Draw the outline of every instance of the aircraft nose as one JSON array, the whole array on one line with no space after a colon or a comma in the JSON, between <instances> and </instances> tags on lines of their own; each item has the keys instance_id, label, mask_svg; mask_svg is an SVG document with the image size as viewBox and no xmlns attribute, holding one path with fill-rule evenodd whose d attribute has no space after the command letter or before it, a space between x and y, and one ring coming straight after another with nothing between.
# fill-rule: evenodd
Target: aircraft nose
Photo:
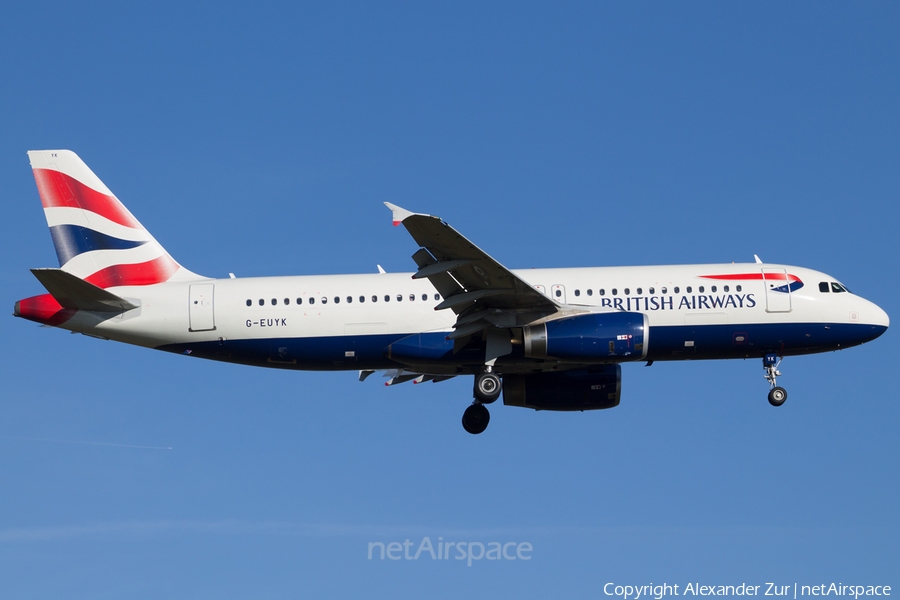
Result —
<instances>
[{"instance_id":1,"label":"aircraft nose","mask_svg":"<svg viewBox=\"0 0 900 600\"><path fill-rule=\"evenodd\" d=\"M883 327L885 330L889 327L890 321L889 317L885 311L878 306L873 304L873 316L872 320L873 324Z\"/></svg>"},{"instance_id":2,"label":"aircraft nose","mask_svg":"<svg viewBox=\"0 0 900 600\"><path fill-rule=\"evenodd\" d=\"M888 329L890 322L889 317L885 311L875 304L869 301L865 301L865 305L860 312L860 321L871 327L869 340L872 340L882 335Z\"/></svg>"}]
</instances>

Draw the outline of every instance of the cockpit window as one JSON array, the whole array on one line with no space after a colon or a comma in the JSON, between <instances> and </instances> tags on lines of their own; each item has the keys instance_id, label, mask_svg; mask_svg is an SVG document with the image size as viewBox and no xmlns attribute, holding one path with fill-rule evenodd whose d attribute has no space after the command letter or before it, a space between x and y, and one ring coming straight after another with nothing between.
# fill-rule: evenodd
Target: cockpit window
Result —
<instances>
[{"instance_id":1,"label":"cockpit window","mask_svg":"<svg viewBox=\"0 0 900 600\"><path fill-rule=\"evenodd\" d=\"M836 293L846 292L847 290L840 284L835 282L831 282L831 287L833 292Z\"/></svg>"},{"instance_id":2,"label":"cockpit window","mask_svg":"<svg viewBox=\"0 0 900 600\"><path fill-rule=\"evenodd\" d=\"M830 290L828 282L820 282L819 285L819 291L822 293L829 293Z\"/></svg>"}]
</instances>

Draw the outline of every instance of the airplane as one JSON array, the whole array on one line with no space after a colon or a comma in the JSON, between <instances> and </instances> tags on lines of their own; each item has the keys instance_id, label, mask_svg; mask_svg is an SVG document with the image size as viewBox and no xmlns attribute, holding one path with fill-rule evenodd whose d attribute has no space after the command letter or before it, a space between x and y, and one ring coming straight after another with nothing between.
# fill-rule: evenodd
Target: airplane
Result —
<instances>
[{"instance_id":1,"label":"airplane","mask_svg":"<svg viewBox=\"0 0 900 600\"><path fill-rule=\"evenodd\" d=\"M16 301L13 316L78 333L193 357L271 368L326 371L359 370L359 381L383 371L387 385L474 376L473 401L461 420L467 433L482 434L491 418L486 406L503 396L503 404L540 410L575 411L613 408L621 401L621 363L684 360L762 358L772 406L782 406L788 394L777 382L783 357L840 350L876 339L889 327L889 316L877 305L858 296L832 276L806 268L764 263L756 256L755 263L508 270L438 217L411 212L387 202L394 226L403 225L419 248L412 256L417 272L313 276L208 278L193 273L175 261L76 154L66 149L28 152L60 267L31 270L48 293Z\"/></svg>"}]
</instances>

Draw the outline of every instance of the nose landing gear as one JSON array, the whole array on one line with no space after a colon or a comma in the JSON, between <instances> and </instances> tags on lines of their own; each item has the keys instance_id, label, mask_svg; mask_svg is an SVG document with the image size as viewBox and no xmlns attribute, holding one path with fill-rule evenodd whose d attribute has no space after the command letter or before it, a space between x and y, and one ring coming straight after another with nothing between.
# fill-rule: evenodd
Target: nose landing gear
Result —
<instances>
[{"instance_id":1,"label":"nose landing gear","mask_svg":"<svg viewBox=\"0 0 900 600\"><path fill-rule=\"evenodd\" d=\"M776 385L776 377L783 375L777 369L781 362L776 354L769 354L764 357L763 362L765 373L765 378L769 383L771 388L768 397L769 403L773 406L781 406L787 400L787 391L783 388Z\"/></svg>"}]
</instances>

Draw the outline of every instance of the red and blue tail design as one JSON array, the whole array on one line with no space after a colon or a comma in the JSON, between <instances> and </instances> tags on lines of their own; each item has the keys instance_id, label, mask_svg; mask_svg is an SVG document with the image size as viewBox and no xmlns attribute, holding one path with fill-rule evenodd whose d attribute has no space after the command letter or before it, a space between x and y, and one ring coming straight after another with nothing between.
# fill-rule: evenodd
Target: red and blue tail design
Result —
<instances>
[{"instance_id":1,"label":"red and blue tail design","mask_svg":"<svg viewBox=\"0 0 900 600\"><path fill-rule=\"evenodd\" d=\"M181 267L162 247L76 154L68 150L28 151L41 199L61 269L102 288L151 285L173 280L201 278Z\"/></svg>"},{"instance_id":2,"label":"red and blue tail design","mask_svg":"<svg viewBox=\"0 0 900 600\"><path fill-rule=\"evenodd\" d=\"M67 150L28 151L28 153L61 269L101 289L129 286L147 286L171 281L204 279L179 265L76 154ZM58 325L70 319L76 310L62 307L51 294L46 294L17 302L16 313L20 316L51 325Z\"/></svg>"}]
</instances>

